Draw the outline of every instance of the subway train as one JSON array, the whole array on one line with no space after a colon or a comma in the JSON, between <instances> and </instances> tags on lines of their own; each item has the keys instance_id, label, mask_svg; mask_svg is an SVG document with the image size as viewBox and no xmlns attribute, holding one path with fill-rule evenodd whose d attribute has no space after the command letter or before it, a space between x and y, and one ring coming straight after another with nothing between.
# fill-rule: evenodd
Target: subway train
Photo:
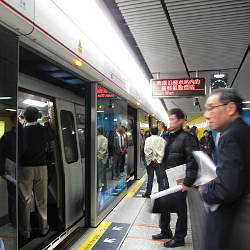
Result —
<instances>
[{"instance_id":1,"label":"subway train","mask_svg":"<svg viewBox=\"0 0 250 250\"><path fill-rule=\"evenodd\" d=\"M78 23L71 20L58 4L52 1L22 1L18 3L12 0L0 1L0 57L1 61L0 70L7 73L0 76L1 97L10 97L7 99L1 98L1 118L4 122L5 130L11 126L10 117L15 113L18 119L22 119L26 106L36 106L42 117L47 116L54 133L54 139L50 147L50 160L47 164L48 170L48 222L51 229L46 236L40 237L34 233L30 239L24 239L15 231L11 230L11 236L5 241L5 249L53 249L70 235L74 237L81 233L84 227L97 226L127 193L127 187L137 179L141 178L145 172L145 165L141 162L141 155L139 141L140 129L148 130L150 126L157 125L158 120L167 121L166 112L160 101L152 99L150 84L144 86L147 81L144 74L136 62L130 61L127 71L119 69L124 65L119 66L106 55L107 51L103 50L93 42L89 30L83 30ZM104 128L104 137L108 139L111 135L115 133L117 124L125 128L126 152L123 159L123 168L119 169L120 175L114 177L113 166L115 156L110 149L104 166L105 171L100 172L97 158L98 152L98 139L97 132L100 127ZM6 185L1 178L1 190L4 194L0 209L2 214L6 215L7 194ZM38 224L36 216L36 206L33 198L31 209L31 227L36 228ZM131 59L130 50L123 55ZM1 230L5 230L6 223L0 225ZM112 149L112 140L107 142ZM43 125L42 118L38 121Z\"/></svg>"}]
</instances>

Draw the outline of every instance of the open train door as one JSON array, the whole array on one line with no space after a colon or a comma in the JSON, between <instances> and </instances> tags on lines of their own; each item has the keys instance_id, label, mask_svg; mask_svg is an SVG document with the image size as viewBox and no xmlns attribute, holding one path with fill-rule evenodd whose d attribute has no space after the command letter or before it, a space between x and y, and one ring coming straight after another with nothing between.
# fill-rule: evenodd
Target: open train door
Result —
<instances>
[{"instance_id":1,"label":"open train door","mask_svg":"<svg viewBox=\"0 0 250 250\"><path fill-rule=\"evenodd\" d=\"M64 181L64 204L65 210L64 214L65 218L65 227L67 228L84 216L84 192L85 188L84 173L84 167L81 161L81 154L79 146L79 140L77 130L75 107L73 103L59 99L57 99L56 102L58 121L60 141L61 141L61 148L63 165Z\"/></svg>"}]
</instances>

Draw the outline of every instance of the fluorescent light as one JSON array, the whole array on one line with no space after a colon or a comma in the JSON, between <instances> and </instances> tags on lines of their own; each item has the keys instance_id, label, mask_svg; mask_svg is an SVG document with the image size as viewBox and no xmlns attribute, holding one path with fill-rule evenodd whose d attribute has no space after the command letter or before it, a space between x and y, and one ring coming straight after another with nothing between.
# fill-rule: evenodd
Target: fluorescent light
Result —
<instances>
[{"instance_id":1,"label":"fluorescent light","mask_svg":"<svg viewBox=\"0 0 250 250\"><path fill-rule=\"evenodd\" d=\"M250 110L250 108L243 108L243 110Z\"/></svg>"},{"instance_id":2,"label":"fluorescent light","mask_svg":"<svg viewBox=\"0 0 250 250\"><path fill-rule=\"evenodd\" d=\"M246 104L250 104L250 101L243 101L242 103Z\"/></svg>"},{"instance_id":3,"label":"fluorescent light","mask_svg":"<svg viewBox=\"0 0 250 250\"><path fill-rule=\"evenodd\" d=\"M114 118L113 121L115 121L115 122L119 120L116 118Z\"/></svg>"},{"instance_id":4,"label":"fluorescent light","mask_svg":"<svg viewBox=\"0 0 250 250\"><path fill-rule=\"evenodd\" d=\"M0 100L5 100L12 99L12 97L0 97Z\"/></svg>"},{"instance_id":5,"label":"fluorescent light","mask_svg":"<svg viewBox=\"0 0 250 250\"><path fill-rule=\"evenodd\" d=\"M98 113L105 112L102 110L97 110Z\"/></svg>"},{"instance_id":6,"label":"fluorescent light","mask_svg":"<svg viewBox=\"0 0 250 250\"><path fill-rule=\"evenodd\" d=\"M16 112L16 110L14 109L8 109L8 108L4 110L9 111Z\"/></svg>"},{"instance_id":7,"label":"fluorescent light","mask_svg":"<svg viewBox=\"0 0 250 250\"><path fill-rule=\"evenodd\" d=\"M214 78L220 79L218 78L224 78L225 76L225 74L221 73L217 73L219 74L214 74Z\"/></svg>"},{"instance_id":8,"label":"fluorescent light","mask_svg":"<svg viewBox=\"0 0 250 250\"><path fill-rule=\"evenodd\" d=\"M24 104L34 106L40 107L44 107L47 106L47 103L35 100L29 99L27 99L23 101Z\"/></svg>"}]
</instances>

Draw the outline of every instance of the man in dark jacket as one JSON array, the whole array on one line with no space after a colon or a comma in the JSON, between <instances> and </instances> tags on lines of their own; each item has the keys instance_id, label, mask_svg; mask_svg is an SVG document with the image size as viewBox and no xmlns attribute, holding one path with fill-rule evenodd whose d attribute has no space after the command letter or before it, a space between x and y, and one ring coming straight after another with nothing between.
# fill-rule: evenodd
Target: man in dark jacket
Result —
<instances>
[{"instance_id":1,"label":"man in dark jacket","mask_svg":"<svg viewBox=\"0 0 250 250\"><path fill-rule=\"evenodd\" d=\"M215 145L213 139L210 135L209 137L209 133L206 129L204 132L204 136L200 139L200 149L205 152L206 152L211 158L215 147Z\"/></svg>"},{"instance_id":2,"label":"man in dark jacket","mask_svg":"<svg viewBox=\"0 0 250 250\"><path fill-rule=\"evenodd\" d=\"M113 154L113 179L118 180L120 176L120 164L121 166L123 152L124 150L122 145L121 130L122 129L121 124L116 124L115 126L116 130L114 134Z\"/></svg>"},{"instance_id":3,"label":"man in dark jacket","mask_svg":"<svg viewBox=\"0 0 250 250\"><path fill-rule=\"evenodd\" d=\"M166 139L167 143L165 149L165 168L172 168L186 163L186 176L182 184L183 188L182 192L181 192L158 199L161 209L161 214L160 223L161 233L157 235L152 236L153 239L162 239L167 238L171 239L169 242L164 243L164 247L172 248L184 245L184 239L187 233L187 216L186 193L191 187L195 180L197 176L198 166L192 154L192 151L198 149L194 147L195 143L191 140L194 140L191 135L183 131L182 127L184 122L184 114L182 110L178 109L173 109L169 111L169 118L170 124L169 133ZM170 227L170 212L175 212L178 216L175 233L174 237L172 238L172 233Z\"/></svg>"},{"instance_id":4,"label":"man in dark jacket","mask_svg":"<svg viewBox=\"0 0 250 250\"><path fill-rule=\"evenodd\" d=\"M219 208L214 212L209 212L208 214L205 237L205 250L221 250L238 249L236 250L250 249L250 239L249 235L250 229L250 211L249 207L250 199L250 128L241 118L243 104L241 98L234 89L219 89L212 93L205 105L206 110L205 115L211 129L216 130L221 133L216 154L217 176L216 178L203 187L202 196L205 201L209 204L219 204Z\"/></svg>"},{"instance_id":5,"label":"man in dark jacket","mask_svg":"<svg viewBox=\"0 0 250 250\"><path fill-rule=\"evenodd\" d=\"M44 235L48 232L49 228L47 221L47 202L48 182L48 178L46 162L46 152L48 148L48 144L53 138L53 132L48 128L50 127L40 125L37 121L40 115L38 110L34 107L28 107L25 111L24 116L27 123L23 132L26 145L24 152L20 156L19 179L19 194L20 198L19 205L19 233L25 238L30 238L30 211L32 195L32 191L34 192L34 196L39 219L39 230L41 235Z\"/></svg>"},{"instance_id":6,"label":"man in dark jacket","mask_svg":"<svg viewBox=\"0 0 250 250\"><path fill-rule=\"evenodd\" d=\"M14 179L16 179L16 127L17 121L16 114L11 117L12 125L12 129L4 134L1 139L0 144L0 176L4 176L9 175ZM13 182L7 181L8 199L8 213L9 219L13 226L16 227L16 186Z\"/></svg>"}]
</instances>

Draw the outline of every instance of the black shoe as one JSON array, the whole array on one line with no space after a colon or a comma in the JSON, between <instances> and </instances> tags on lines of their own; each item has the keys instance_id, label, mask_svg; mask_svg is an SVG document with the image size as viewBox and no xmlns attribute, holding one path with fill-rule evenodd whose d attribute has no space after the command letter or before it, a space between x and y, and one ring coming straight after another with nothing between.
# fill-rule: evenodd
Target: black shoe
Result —
<instances>
[{"instance_id":1,"label":"black shoe","mask_svg":"<svg viewBox=\"0 0 250 250\"><path fill-rule=\"evenodd\" d=\"M164 247L169 248L173 248L178 247L186 245L185 244L184 240L180 241L176 241L175 239L171 239L170 241L164 243Z\"/></svg>"},{"instance_id":2,"label":"black shoe","mask_svg":"<svg viewBox=\"0 0 250 250\"><path fill-rule=\"evenodd\" d=\"M150 198L150 194L145 194L147 193L141 195L143 196L141 197L146 198Z\"/></svg>"},{"instance_id":3,"label":"black shoe","mask_svg":"<svg viewBox=\"0 0 250 250\"><path fill-rule=\"evenodd\" d=\"M157 239L155 240L164 239L171 239L172 237L172 233L167 234L163 233L159 233L161 234L152 235L152 239Z\"/></svg>"}]
</instances>

